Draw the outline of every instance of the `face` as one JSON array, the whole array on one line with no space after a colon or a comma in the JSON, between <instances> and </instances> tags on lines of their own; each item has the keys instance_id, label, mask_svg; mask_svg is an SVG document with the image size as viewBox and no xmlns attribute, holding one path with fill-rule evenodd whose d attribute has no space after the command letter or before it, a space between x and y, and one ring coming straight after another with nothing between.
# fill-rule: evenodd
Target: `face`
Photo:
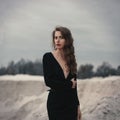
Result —
<instances>
[{"instance_id":1,"label":"face","mask_svg":"<svg viewBox=\"0 0 120 120\"><path fill-rule=\"evenodd\" d=\"M55 31L54 40L55 48L58 49L63 49L65 44L65 40L62 35L60 31Z\"/></svg>"}]
</instances>

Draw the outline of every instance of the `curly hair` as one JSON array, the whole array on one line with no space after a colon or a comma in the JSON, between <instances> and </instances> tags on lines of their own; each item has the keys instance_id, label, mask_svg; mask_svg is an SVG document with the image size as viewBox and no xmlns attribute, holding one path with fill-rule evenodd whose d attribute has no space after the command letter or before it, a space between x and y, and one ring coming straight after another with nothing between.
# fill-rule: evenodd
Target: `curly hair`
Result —
<instances>
[{"instance_id":1,"label":"curly hair","mask_svg":"<svg viewBox=\"0 0 120 120\"><path fill-rule=\"evenodd\" d=\"M71 73L74 74L78 73L77 72L77 65L75 55L73 43L74 40L72 36L71 32L68 28L60 26L56 27L52 34L53 43L53 47L55 48L54 39L55 33L56 31L60 31L62 35L62 36L65 40L65 45L63 49L64 53L64 56L66 61Z\"/></svg>"}]
</instances>

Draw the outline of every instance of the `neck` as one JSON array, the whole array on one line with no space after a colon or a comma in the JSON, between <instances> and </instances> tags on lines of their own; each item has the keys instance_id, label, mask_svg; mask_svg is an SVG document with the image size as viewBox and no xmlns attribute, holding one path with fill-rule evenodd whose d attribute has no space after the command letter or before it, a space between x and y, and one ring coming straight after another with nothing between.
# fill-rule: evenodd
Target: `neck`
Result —
<instances>
[{"instance_id":1,"label":"neck","mask_svg":"<svg viewBox=\"0 0 120 120\"><path fill-rule=\"evenodd\" d=\"M57 48L56 53L63 58L64 56L64 54L63 49L58 49Z\"/></svg>"}]
</instances>

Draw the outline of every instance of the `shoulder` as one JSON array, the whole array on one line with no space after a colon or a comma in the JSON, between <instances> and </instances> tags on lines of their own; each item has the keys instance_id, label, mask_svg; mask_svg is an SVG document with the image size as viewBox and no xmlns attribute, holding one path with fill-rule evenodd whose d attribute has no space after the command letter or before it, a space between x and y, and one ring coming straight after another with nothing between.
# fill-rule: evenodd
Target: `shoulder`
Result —
<instances>
[{"instance_id":1,"label":"shoulder","mask_svg":"<svg viewBox=\"0 0 120 120\"><path fill-rule=\"evenodd\" d=\"M48 52L43 55L43 60L42 61L44 65L49 65L47 64L52 65L53 65L53 61L52 54L51 52Z\"/></svg>"},{"instance_id":2,"label":"shoulder","mask_svg":"<svg viewBox=\"0 0 120 120\"><path fill-rule=\"evenodd\" d=\"M51 52L46 52L43 56L43 58L49 58L51 56Z\"/></svg>"},{"instance_id":3,"label":"shoulder","mask_svg":"<svg viewBox=\"0 0 120 120\"><path fill-rule=\"evenodd\" d=\"M43 61L47 61L45 60L50 61L51 61L52 55L52 53L50 52L46 52L43 56Z\"/></svg>"}]
</instances>

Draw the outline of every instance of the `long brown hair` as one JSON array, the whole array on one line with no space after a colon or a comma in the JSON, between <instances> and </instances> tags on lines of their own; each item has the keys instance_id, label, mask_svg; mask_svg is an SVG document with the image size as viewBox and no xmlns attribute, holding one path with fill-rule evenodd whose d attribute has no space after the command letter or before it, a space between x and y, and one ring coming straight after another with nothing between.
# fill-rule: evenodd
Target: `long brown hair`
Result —
<instances>
[{"instance_id":1,"label":"long brown hair","mask_svg":"<svg viewBox=\"0 0 120 120\"><path fill-rule=\"evenodd\" d=\"M53 45L55 49L54 39L55 33L56 31L60 31L62 35L62 36L65 40L65 45L63 49L64 53L64 56L66 61L71 73L74 74L78 73L77 72L77 65L75 55L73 43L74 40L72 36L71 32L68 28L60 26L56 27L52 34L53 41Z\"/></svg>"}]
</instances>

